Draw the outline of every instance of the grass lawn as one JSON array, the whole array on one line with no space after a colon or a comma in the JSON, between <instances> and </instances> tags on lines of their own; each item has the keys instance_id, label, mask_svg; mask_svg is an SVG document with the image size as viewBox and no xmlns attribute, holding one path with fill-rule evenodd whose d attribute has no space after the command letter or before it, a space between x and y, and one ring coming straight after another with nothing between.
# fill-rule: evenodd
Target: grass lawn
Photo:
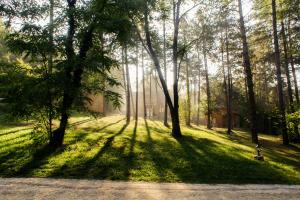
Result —
<instances>
[{"instance_id":1,"label":"grass lawn","mask_svg":"<svg viewBox=\"0 0 300 200\"><path fill-rule=\"evenodd\" d=\"M254 145L250 141L250 133L236 130L233 136L226 135L224 129L207 130L203 127L182 127L184 138L177 140L170 136L170 129L164 127L162 123L158 121L145 120L140 117L137 126L133 120L129 125L125 125L125 120L123 116L115 116L99 119L80 117L72 118L71 125L68 130L65 139L65 146L53 152L45 146L36 146L31 136L31 125L22 124L16 125L0 125L0 177L48 177L102 179L140 181L171 182L216 183L275 183L300 184L300 145L292 145L286 147L281 145L280 138L266 135L260 135L263 147L264 162L256 161L253 158L255 151Z\"/></svg>"}]
</instances>

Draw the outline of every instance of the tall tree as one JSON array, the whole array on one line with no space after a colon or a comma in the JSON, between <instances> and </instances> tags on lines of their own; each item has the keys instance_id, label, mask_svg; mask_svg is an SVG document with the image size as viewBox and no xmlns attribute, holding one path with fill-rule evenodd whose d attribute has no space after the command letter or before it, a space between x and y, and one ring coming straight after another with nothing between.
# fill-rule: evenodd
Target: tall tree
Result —
<instances>
[{"instance_id":1,"label":"tall tree","mask_svg":"<svg viewBox=\"0 0 300 200\"><path fill-rule=\"evenodd\" d=\"M174 105L173 103L170 96L165 79L164 79L159 60L157 55L153 47L150 30L149 23L149 5L148 0L145 6L144 15L144 29L146 37L147 48L149 52L150 56L153 61L161 83L163 91L167 101L169 107L172 120L172 135L175 137L179 137L181 136L181 132L179 118L179 112L178 79L178 68L177 64L178 54L177 49L178 51L178 32L180 19L179 18L179 14L181 1L179 0L178 2L174 3L174 10L177 12L174 12L174 26L175 26L173 43L173 64L174 82L173 86L174 100Z\"/></svg>"},{"instance_id":2,"label":"tall tree","mask_svg":"<svg viewBox=\"0 0 300 200\"><path fill-rule=\"evenodd\" d=\"M288 93L289 105L289 109L293 112L295 111L294 108L293 94L292 89L290 73L289 67L288 50L286 34L285 30L285 26L283 20L281 20L282 36L283 45L284 55L284 67L287 80Z\"/></svg>"},{"instance_id":3,"label":"tall tree","mask_svg":"<svg viewBox=\"0 0 300 200\"><path fill-rule=\"evenodd\" d=\"M126 42L124 49L125 63L125 67L126 83L126 122L128 123L130 122L131 114L131 105L130 107L131 100L131 96L130 79L129 71L128 54L127 44Z\"/></svg>"},{"instance_id":4,"label":"tall tree","mask_svg":"<svg viewBox=\"0 0 300 200\"><path fill-rule=\"evenodd\" d=\"M188 56L188 53L186 53L186 90L187 94L186 103L187 109L186 124L187 126L191 126L191 102L190 85L190 79L189 81L190 77L190 64Z\"/></svg>"},{"instance_id":5,"label":"tall tree","mask_svg":"<svg viewBox=\"0 0 300 200\"><path fill-rule=\"evenodd\" d=\"M292 71L294 84L295 94L297 104L299 107L300 103L299 92L297 78L296 74L294 58L293 53L293 42L291 36L292 32L291 34L290 21L289 19L288 21L288 38L289 48L290 58L289 56L291 67L292 67Z\"/></svg>"},{"instance_id":6,"label":"tall tree","mask_svg":"<svg viewBox=\"0 0 300 200\"><path fill-rule=\"evenodd\" d=\"M173 117L172 121L173 129L173 136L177 136L175 137L181 136L180 122L179 119L179 105L178 84L178 73L179 75L178 66L178 42L179 28L181 16L180 15L180 10L182 1L181 0L177 0L177 2L173 1L173 21L174 27L173 44L172 48L173 52L173 91L174 95L173 100L174 105L173 110Z\"/></svg>"},{"instance_id":7,"label":"tall tree","mask_svg":"<svg viewBox=\"0 0 300 200\"><path fill-rule=\"evenodd\" d=\"M142 79L143 95L143 105L144 117L146 120L147 114L146 103L145 82L145 71L144 67L145 69L144 64L144 51L143 47L141 52L142 60Z\"/></svg>"},{"instance_id":8,"label":"tall tree","mask_svg":"<svg viewBox=\"0 0 300 200\"><path fill-rule=\"evenodd\" d=\"M212 128L212 119L211 102L211 97L210 84L208 72L207 53L206 42L204 39L202 49L203 53L204 63L205 73L206 85L207 103L207 128L210 129Z\"/></svg>"},{"instance_id":9,"label":"tall tree","mask_svg":"<svg viewBox=\"0 0 300 200\"><path fill-rule=\"evenodd\" d=\"M232 80L231 67L229 55L229 45L228 30L228 26L227 24L225 30L226 48L226 57L227 63L226 61L227 69L227 95L228 101L227 99L228 104L227 109L227 133L230 134L232 133Z\"/></svg>"},{"instance_id":10,"label":"tall tree","mask_svg":"<svg viewBox=\"0 0 300 200\"><path fill-rule=\"evenodd\" d=\"M280 119L283 142L284 145L288 145L289 141L287 131L286 119L285 114L285 107L283 91L283 85L281 67L280 54L278 38L277 27L277 17L276 0L272 0L272 12L273 32L274 45L275 53L275 57L276 73L277 81L278 99L279 103Z\"/></svg>"},{"instance_id":11,"label":"tall tree","mask_svg":"<svg viewBox=\"0 0 300 200\"><path fill-rule=\"evenodd\" d=\"M166 41L167 43L166 38L166 12L164 9L163 14L163 52L164 68L164 75L166 83L167 83L167 68L166 51ZM168 124L168 107L166 98L165 97L164 112L164 124L166 127L170 126Z\"/></svg>"},{"instance_id":12,"label":"tall tree","mask_svg":"<svg viewBox=\"0 0 300 200\"><path fill-rule=\"evenodd\" d=\"M139 75L138 71L139 67L139 46L137 43L136 50L136 111L135 120L138 121L138 95L139 93L138 88L139 90L138 84L139 84L138 82L139 78L138 74Z\"/></svg>"},{"instance_id":13,"label":"tall tree","mask_svg":"<svg viewBox=\"0 0 300 200\"><path fill-rule=\"evenodd\" d=\"M48 76L51 76L53 67L53 56L54 38L54 0L49 0L49 39L49 46L51 50L50 49L48 60ZM53 112L53 102L50 88L48 88L49 96L49 132L51 136L52 134L52 130Z\"/></svg>"},{"instance_id":14,"label":"tall tree","mask_svg":"<svg viewBox=\"0 0 300 200\"><path fill-rule=\"evenodd\" d=\"M198 69L198 86L197 101L197 125L200 125L200 113L201 97L201 61L200 57L199 48L197 44L197 53Z\"/></svg>"},{"instance_id":15,"label":"tall tree","mask_svg":"<svg viewBox=\"0 0 300 200\"><path fill-rule=\"evenodd\" d=\"M256 144L258 144L258 136L256 126L257 128L256 104L254 91L253 78L250 60L249 51L246 33L245 27L244 20L242 5L241 0L238 0L239 13L240 19L240 28L241 36L243 44L243 54L244 66L246 75L248 94L248 98L250 106L251 120L251 126L252 142Z\"/></svg>"}]
</instances>

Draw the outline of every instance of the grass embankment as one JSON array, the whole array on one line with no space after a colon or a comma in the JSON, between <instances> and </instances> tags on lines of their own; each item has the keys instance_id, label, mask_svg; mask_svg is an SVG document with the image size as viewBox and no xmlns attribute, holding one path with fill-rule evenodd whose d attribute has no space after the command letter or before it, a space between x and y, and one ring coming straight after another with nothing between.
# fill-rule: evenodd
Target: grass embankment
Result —
<instances>
[{"instance_id":1,"label":"grass embankment","mask_svg":"<svg viewBox=\"0 0 300 200\"><path fill-rule=\"evenodd\" d=\"M55 151L42 146L36 147L30 133L32 128L26 125L0 126L0 177L51 177L74 178L87 178L140 181L175 182L216 183L277 183L300 184L300 145L293 145L286 147L281 145L279 138L273 136L261 135L260 138L262 142L265 161L263 162L252 160L255 153L254 145L250 143L249 133L236 130L233 136L226 135L224 129L208 130L202 127L183 127L184 138L177 140L170 136L170 129L164 127L162 122L140 119L137 126L133 120L129 125L125 125L125 119L121 116L114 116L96 120L88 118L72 118L72 124L66 134L64 147Z\"/></svg>"}]
</instances>

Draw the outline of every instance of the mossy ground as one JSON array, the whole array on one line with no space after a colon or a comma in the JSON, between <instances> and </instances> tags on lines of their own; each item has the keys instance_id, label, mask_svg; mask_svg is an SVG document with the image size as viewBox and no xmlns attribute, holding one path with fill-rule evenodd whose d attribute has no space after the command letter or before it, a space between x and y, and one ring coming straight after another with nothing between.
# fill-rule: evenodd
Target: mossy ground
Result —
<instances>
[{"instance_id":1,"label":"mossy ground","mask_svg":"<svg viewBox=\"0 0 300 200\"><path fill-rule=\"evenodd\" d=\"M263 148L264 162L254 160L255 148L251 141L249 132L235 130L232 136L227 135L225 129L218 129L208 130L203 127L194 126L190 127L182 127L183 137L175 140L170 134L171 130L158 121L146 120L140 118L137 125L134 120L126 126L124 116L113 116L99 119L80 117L72 118L70 127L68 128L63 147L54 151L45 145L36 145L31 133L33 126L25 124L0 125L0 177L53 177L121 180L137 181L170 182L215 183L271 183L300 184L300 145L282 146L279 136L259 135Z\"/></svg>"}]
</instances>

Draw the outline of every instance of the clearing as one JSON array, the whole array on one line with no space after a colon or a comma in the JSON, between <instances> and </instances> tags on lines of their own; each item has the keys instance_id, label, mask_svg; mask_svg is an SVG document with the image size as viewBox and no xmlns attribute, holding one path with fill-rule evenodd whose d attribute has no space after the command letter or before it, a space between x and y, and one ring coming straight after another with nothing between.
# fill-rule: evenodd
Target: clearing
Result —
<instances>
[{"instance_id":1,"label":"clearing","mask_svg":"<svg viewBox=\"0 0 300 200\"><path fill-rule=\"evenodd\" d=\"M263 148L264 162L254 160L255 148L251 142L249 133L235 130L233 136L227 136L224 129L207 130L203 127L182 127L184 138L177 140L170 136L170 129L164 127L162 123L158 121L145 120L140 118L137 124L133 121L126 126L124 116L114 116L97 119L82 116L73 118L65 138L65 146L54 151L35 142L38 136L32 137L32 125L20 124L0 125L0 177L44 177L117 180L130 181L163 182L210 183L232 183L236 184L245 183L282 184L300 184L300 145L282 146L279 136L259 135Z\"/></svg>"}]
</instances>

